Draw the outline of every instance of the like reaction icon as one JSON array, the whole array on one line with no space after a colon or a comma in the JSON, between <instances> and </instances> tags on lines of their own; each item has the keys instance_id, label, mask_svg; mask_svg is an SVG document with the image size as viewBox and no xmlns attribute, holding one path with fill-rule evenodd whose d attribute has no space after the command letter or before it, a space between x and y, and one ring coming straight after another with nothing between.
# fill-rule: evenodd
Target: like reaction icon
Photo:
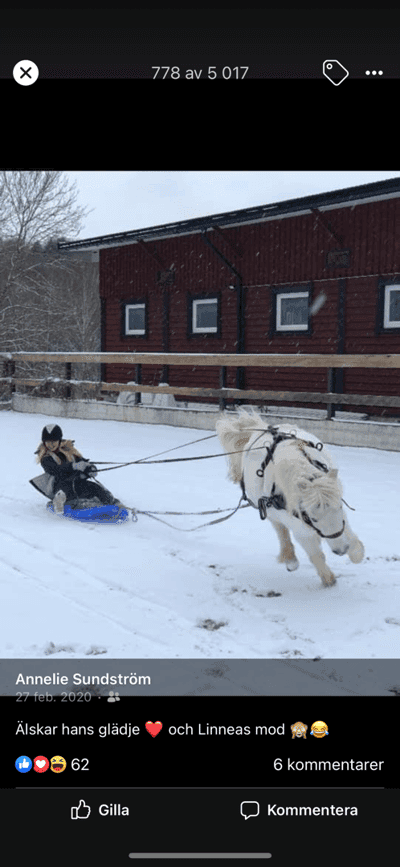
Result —
<instances>
[{"instance_id":1,"label":"like reaction icon","mask_svg":"<svg viewBox=\"0 0 400 867\"><path fill-rule=\"evenodd\" d=\"M71 808L71 819L87 819L91 812L91 807L86 804L84 800L80 800L79 805Z\"/></svg>"},{"instance_id":2,"label":"like reaction icon","mask_svg":"<svg viewBox=\"0 0 400 867\"><path fill-rule=\"evenodd\" d=\"M25 773L29 771L32 767L32 762L30 758L24 755L20 756L15 762L15 766L17 770L21 773Z\"/></svg>"}]
</instances>

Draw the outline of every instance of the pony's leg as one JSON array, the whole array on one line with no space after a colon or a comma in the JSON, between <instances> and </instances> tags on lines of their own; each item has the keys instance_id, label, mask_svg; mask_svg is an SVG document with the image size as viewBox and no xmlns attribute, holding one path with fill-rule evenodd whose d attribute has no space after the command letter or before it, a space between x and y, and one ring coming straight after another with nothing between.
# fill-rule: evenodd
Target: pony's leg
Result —
<instances>
[{"instance_id":1,"label":"pony's leg","mask_svg":"<svg viewBox=\"0 0 400 867\"><path fill-rule=\"evenodd\" d=\"M306 552L321 579L324 586L330 586L336 583L336 579L334 574L330 569L326 562L326 559L321 547L319 538L315 532L311 530L309 534L299 533L295 533L296 537Z\"/></svg>"},{"instance_id":2,"label":"pony's leg","mask_svg":"<svg viewBox=\"0 0 400 867\"><path fill-rule=\"evenodd\" d=\"M346 519L345 528L345 533L349 542L349 548L347 554L350 560L354 563L358 563L362 561L365 552L363 544L352 530Z\"/></svg>"},{"instance_id":3,"label":"pony's leg","mask_svg":"<svg viewBox=\"0 0 400 867\"><path fill-rule=\"evenodd\" d=\"M299 564L295 554L295 550L291 540L289 531L285 526L278 522L270 520L278 536L280 543L280 553L277 559L279 563L285 563L288 571L293 571L298 568Z\"/></svg>"}]
</instances>

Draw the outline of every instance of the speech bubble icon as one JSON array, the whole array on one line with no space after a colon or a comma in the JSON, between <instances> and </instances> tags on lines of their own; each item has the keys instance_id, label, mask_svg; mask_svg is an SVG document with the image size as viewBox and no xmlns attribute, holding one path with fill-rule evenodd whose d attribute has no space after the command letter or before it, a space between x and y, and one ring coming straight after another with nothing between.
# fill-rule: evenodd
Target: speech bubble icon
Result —
<instances>
[{"instance_id":1,"label":"speech bubble icon","mask_svg":"<svg viewBox=\"0 0 400 867\"><path fill-rule=\"evenodd\" d=\"M260 811L260 807L259 802L255 801L245 801L240 803L240 814L244 817L246 821L249 817L258 816Z\"/></svg>"}]
</instances>

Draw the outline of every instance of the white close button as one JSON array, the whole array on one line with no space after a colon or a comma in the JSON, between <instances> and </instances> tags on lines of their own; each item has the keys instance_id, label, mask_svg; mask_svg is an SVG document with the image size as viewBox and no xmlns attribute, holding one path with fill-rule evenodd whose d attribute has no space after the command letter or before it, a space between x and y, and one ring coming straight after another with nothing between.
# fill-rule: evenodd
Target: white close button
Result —
<instances>
[{"instance_id":1,"label":"white close button","mask_svg":"<svg viewBox=\"0 0 400 867\"><path fill-rule=\"evenodd\" d=\"M39 76L39 70L36 64L29 60L22 60L15 65L13 71L13 77L20 85L29 85L34 83Z\"/></svg>"}]
</instances>

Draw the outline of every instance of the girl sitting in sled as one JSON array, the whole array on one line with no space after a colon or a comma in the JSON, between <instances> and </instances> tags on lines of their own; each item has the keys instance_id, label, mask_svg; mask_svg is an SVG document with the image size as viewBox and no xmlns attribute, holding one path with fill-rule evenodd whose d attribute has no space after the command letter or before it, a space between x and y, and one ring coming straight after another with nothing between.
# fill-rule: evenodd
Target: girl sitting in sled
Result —
<instances>
[{"instance_id":1,"label":"girl sitting in sled","mask_svg":"<svg viewBox=\"0 0 400 867\"><path fill-rule=\"evenodd\" d=\"M64 506L67 502L72 508L79 508L80 502L96 498L102 504L122 506L105 487L92 479L97 475L97 469L95 465L83 457L79 451L75 448L73 440L65 440L58 424L48 424L43 429L41 442L35 453L37 462L41 464L45 474L30 481L33 486L52 500L55 513L62 516L64 512Z\"/></svg>"}]
</instances>

